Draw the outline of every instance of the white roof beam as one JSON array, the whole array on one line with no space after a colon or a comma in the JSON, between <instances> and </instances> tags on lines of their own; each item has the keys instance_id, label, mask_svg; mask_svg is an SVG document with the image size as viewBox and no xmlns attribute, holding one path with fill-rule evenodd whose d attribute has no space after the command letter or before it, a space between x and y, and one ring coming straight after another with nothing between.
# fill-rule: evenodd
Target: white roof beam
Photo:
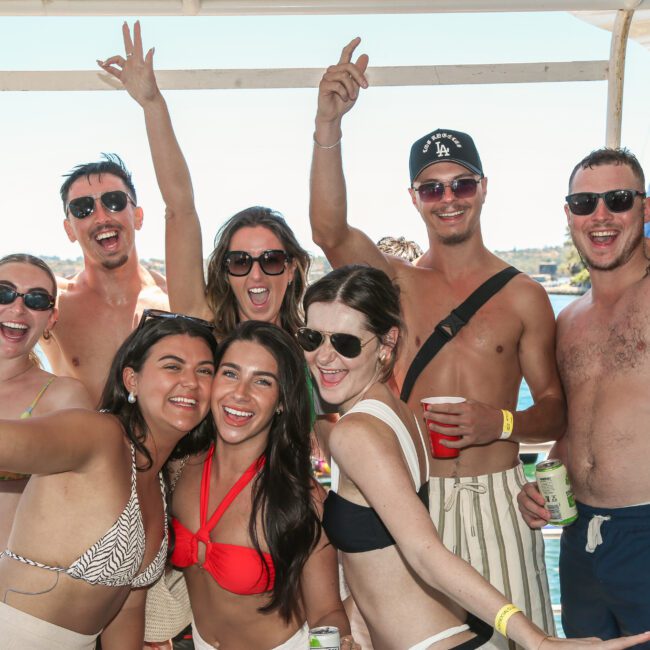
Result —
<instances>
[{"instance_id":1,"label":"white roof beam","mask_svg":"<svg viewBox=\"0 0 650 650\"><path fill-rule=\"evenodd\" d=\"M377 67L368 68L368 76L373 86L424 86L433 85L600 81L608 79L609 61L547 62L512 64ZM301 88L317 88L324 70L320 68L280 68L273 69L189 70L167 70L157 71L156 75L160 88L166 90ZM105 73L89 71L0 71L0 91L97 91L121 89L119 82Z\"/></svg>"}]
</instances>

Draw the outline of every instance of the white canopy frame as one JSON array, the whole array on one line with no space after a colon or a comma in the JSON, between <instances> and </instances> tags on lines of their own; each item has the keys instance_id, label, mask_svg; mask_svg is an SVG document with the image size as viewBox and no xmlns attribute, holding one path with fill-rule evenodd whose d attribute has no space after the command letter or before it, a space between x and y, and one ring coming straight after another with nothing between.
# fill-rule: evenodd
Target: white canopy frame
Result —
<instances>
[{"instance_id":1,"label":"white canopy frame","mask_svg":"<svg viewBox=\"0 0 650 650\"><path fill-rule=\"evenodd\" d=\"M609 60L597 61L551 62L446 66L370 67L368 74L374 86L386 86L558 82L608 80L608 94L605 137L606 146L620 146L626 45L635 9L650 6L650 0L0 0L0 16L90 16L127 15L152 16L335 14L479 12L548 11L616 11ZM323 70L310 68L286 68L280 69L195 70L161 70L156 73L161 88L169 90L294 88L317 87ZM119 84L105 74L88 71L0 71L0 91L66 91L119 89Z\"/></svg>"}]
</instances>

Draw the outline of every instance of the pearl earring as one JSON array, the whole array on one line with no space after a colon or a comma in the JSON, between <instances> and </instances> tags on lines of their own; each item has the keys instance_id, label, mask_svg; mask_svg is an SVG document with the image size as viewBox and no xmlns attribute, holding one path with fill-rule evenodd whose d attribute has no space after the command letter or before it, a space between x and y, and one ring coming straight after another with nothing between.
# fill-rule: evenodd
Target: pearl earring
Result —
<instances>
[{"instance_id":1,"label":"pearl earring","mask_svg":"<svg viewBox=\"0 0 650 650\"><path fill-rule=\"evenodd\" d=\"M133 391L130 391L128 395L128 396L127 400L129 404L135 404L137 400L136 396Z\"/></svg>"}]
</instances>

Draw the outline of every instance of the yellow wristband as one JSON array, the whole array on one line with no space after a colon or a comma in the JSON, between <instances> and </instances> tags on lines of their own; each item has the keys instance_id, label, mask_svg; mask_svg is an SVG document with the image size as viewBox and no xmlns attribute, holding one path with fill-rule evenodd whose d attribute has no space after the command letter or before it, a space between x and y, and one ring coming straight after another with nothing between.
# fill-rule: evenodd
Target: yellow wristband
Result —
<instances>
[{"instance_id":1,"label":"yellow wristband","mask_svg":"<svg viewBox=\"0 0 650 650\"><path fill-rule=\"evenodd\" d=\"M503 421L502 433L500 439L504 440L509 438L513 432L514 422L514 418L512 412L506 409L502 409Z\"/></svg>"},{"instance_id":2,"label":"yellow wristband","mask_svg":"<svg viewBox=\"0 0 650 650\"><path fill-rule=\"evenodd\" d=\"M500 609L496 615L494 627L496 631L503 635L505 637L507 636L506 631L507 624L510 618L515 614L522 611L513 604L507 604Z\"/></svg>"}]
</instances>

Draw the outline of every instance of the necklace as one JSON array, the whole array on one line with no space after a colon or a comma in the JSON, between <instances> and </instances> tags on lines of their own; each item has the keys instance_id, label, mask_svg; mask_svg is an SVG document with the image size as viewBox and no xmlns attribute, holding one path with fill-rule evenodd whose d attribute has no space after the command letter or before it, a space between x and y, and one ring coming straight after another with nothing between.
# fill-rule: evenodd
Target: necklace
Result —
<instances>
[{"instance_id":1,"label":"necklace","mask_svg":"<svg viewBox=\"0 0 650 650\"><path fill-rule=\"evenodd\" d=\"M35 366L34 365L30 363L27 367L15 374L9 377L4 379L0 379L0 383L5 383L10 381L26 373Z\"/></svg>"}]
</instances>

